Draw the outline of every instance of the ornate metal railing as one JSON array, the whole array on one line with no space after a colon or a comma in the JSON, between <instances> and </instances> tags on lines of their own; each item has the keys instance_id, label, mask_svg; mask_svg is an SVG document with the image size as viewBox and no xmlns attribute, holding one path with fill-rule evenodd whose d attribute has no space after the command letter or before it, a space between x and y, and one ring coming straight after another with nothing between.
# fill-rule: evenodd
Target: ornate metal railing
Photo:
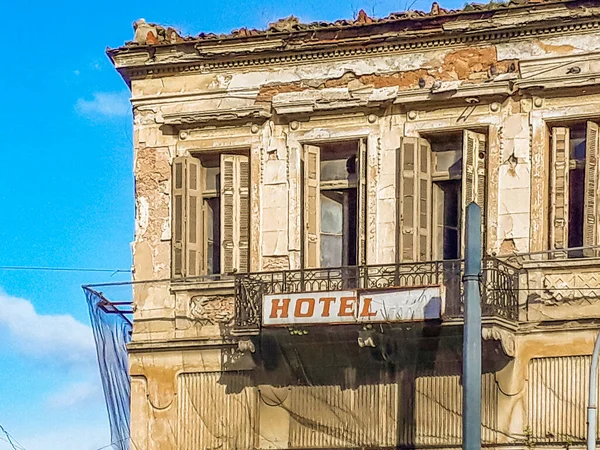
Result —
<instances>
[{"instance_id":1,"label":"ornate metal railing","mask_svg":"<svg viewBox=\"0 0 600 450\"><path fill-rule=\"evenodd\" d=\"M242 274L236 275L235 284L236 329L258 329L261 323L262 301L263 295L282 293L320 292L359 289L405 288L438 285L444 286L446 293L445 319L461 318L464 314L462 284L463 261L458 260L409 263L279 271ZM484 260L481 284L483 316L496 316L516 321L518 312L517 294L518 288L518 269L496 259Z\"/></svg>"},{"instance_id":2,"label":"ornate metal railing","mask_svg":"<svg viewBox=\"0 0 600 450\"><path fill-rule=\"evenodd\" d=\"M495 258L490 258L483 261L483 267L481 285L482 309L482 315L485 317L499 317L514 321L518 321L518 301L519 269Z\"/></svg>"}]
</instances>

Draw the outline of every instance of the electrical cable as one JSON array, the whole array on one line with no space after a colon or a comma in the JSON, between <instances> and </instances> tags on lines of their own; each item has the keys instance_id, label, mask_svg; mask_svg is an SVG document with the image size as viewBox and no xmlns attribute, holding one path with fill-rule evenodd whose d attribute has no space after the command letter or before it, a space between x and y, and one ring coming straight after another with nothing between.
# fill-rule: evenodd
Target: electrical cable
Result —
<instances>
[{"instance_id":1,"label":"electrical cable","mask_svg":"<svg viewBox=\"0 0 600 450\"><path fill-rule=\"evenodd\" d=\"M92 268L80 268L58 267L29 266L0 266L0 270L31 271L56 271L79 272L100 272L111 273L111 276L118 273L132 273L132 269L114 269Z\"/></svg>"},{"instance_id":2,"label":"electrical cable","mask_svg":"<svg viewBox=\"0 0 600 450\"><path fill-rule=\"evenodd\" d=\"M130 437L127 437L115 442L111 442L110 444L104 446L97 449L95 450L101 450L109 448L116 444L119 444L125 441L126 440L130 439Z\"/></svg>"},{"instance_id":3,"label":"electrical cable","mask_svg":"<svg viewBox=\"0 0 600 450\"><path fill-rule=\"evenodd\" d=\"M15 438L11 436L5 428L1 425L0 426L0 431L2 431L6 436L8 442L14 450L26 450L22 445L18 443ZM17 446L14 445L17 444Z\"/></svg>"}]
</instances>

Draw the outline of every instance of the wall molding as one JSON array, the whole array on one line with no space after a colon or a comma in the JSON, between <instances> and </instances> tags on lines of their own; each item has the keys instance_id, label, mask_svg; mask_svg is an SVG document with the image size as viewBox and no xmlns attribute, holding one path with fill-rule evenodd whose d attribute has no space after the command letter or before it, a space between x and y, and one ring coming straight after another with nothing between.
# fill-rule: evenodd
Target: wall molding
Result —
<instances>
[{"instance_id":1,"label":"wall molding","mask_svg":"<svg viewBox=\"0 0 600 450\"><path fill-rule=\"evenodd\" d=\"M227 60L221 56L210 59L199 55L195 56L182 52L180 57L187 60L179 62L179 58L166 48L169 53L164 55L165 60L160 62L162 48L154 48L115 50L112 56L118 68L126 78L135 79L156 75L164 76L198 72L207 73L241 67L256 66L268 66L311 61L315 61L391 53L411 52L424 49L446 47L455 47L489 42L490 44L538 36L548 36L568 33L579 34L588 30L594 30L600 28L600 19L587 17L575 23L561 25L554 23L543 26L535 26L523 24L518 28L489 30L478 34L467 34L461 31L454 34L443 31L429 38L397 38L396 42L377 43L345 41L333 43L316 50L279 50L267 49L263 51L253 52L250 56L233 54ZM118 64L121 58L123 64Z\"/></svg>"}]
</instances>

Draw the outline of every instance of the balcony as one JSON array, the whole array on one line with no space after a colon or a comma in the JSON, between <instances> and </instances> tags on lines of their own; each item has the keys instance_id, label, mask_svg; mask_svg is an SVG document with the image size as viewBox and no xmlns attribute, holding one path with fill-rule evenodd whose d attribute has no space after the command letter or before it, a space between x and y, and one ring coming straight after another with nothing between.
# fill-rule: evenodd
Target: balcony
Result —
<instances>
[{"instance_id":1,"label":"balcony","mask_svg":"<svg viewBox=\"0 0 600 450\"><path fill-rule=\"evenodd\" d=\"M235 276L235 332L246 333L258 332L262 324L262 302L265 295L330 292L352 290L374 292L395 289L420 288L440 285L445 291L445 305L441 312L441 320L456 323L462 323L464 314L464 298L462 285L463 261L459 260L441 261L312 269L293 270L240 274ZM482 318L487 319L498 319L515 323L518 319L518 295L519 269L498 259L484 259L481 281Z\"/></svg>"}]
</instances>

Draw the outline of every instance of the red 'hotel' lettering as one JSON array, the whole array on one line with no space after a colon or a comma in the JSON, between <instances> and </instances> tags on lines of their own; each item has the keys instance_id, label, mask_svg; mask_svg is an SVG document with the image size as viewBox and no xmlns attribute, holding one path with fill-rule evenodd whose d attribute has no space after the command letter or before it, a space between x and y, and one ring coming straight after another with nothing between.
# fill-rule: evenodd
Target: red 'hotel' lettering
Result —
<instances>
[{"instance_id":1,"label":"red 'hotel' lettering","mask_svg":"<svg viewBox=\"0 0 600 450\"><path fill-rule=\"evenodd\" d=\"M356 302L356 298L354 297L342 297L341 296L340 301L341 302L339 311L338 316L342 317L347 316L353 316L353 313L354 305Z\"/></svg>"},{"instance_id":2,"label":"red 'hotel' lettering","mask_svg":"<svg viewBox=\"0 0 600 450\"><path fill-rule=\"evenodd\" d=\"M371 298L365 298L364 301L361 313L360 312L360 317L375 317L377 314L377 312L370 311L371 304L372 300Z\"/></svg>"},{"instance_id":3,"label":"red 'hotel' lettering","mask_svg":"<svg viewBox=\"0 0 600 450\"><path fill-rule=\"evenodd\" d=\"M316 300L315 298L306 297L297 299L294 306L294 317L301 318L309 318L314 316ZM271 311L269 318L273 319L282 318L288 318L290 303L290 298L285 298L281 299L273 299L271 302ZM351 317L355 315L357 302L357 297L339 297L340 303L338 313L338 317ZM322 297L317 300L322 306L322 311L319 317L330 317L331 313L331 306L339 299L335 297ZM371 311L372 298L364 298L360 312L359 317L376 317L377 311Z\"/></svg>"},{"instance_id":4,"label":"red 'hotel' lettering","mask_svg":"<svg viewBox=\"0 0 600 450\"><path fill-rule=\"evenodd\" d=\"M281 299L281 304L279 299L272 299L271 313L269 317L274 319L278 318L277 312L281 312L279 318L288 318L288 311L289 307L290 299Z\"/></svg>"},{"instance_id":5,"label":"red 'hotel' lettering","mask_svg":"<svg viewBox=\"0 0 600 450\"><path fill-rule=\"evenodd\" d=\"M296 304L294 314L295 317L312 317L314 313L315 304L315 300L312 298L301 298L296 301ZM303 314L302 307L304 304L308 304L308 309Z\"/></svg>"},{"instance_id":6,"label":"red 'hotel' lettering","mask_svg":"<svg viewBox=\"0 0 600 450\"><path fill-rule=\"evenodd\" d=\"M319 299L319 303L323 303L323 308L322 317L329 317L330 315L330 309L331 303L335 302L336 298L334 297L324 297Z\"/></svg>"}]
</instances>

